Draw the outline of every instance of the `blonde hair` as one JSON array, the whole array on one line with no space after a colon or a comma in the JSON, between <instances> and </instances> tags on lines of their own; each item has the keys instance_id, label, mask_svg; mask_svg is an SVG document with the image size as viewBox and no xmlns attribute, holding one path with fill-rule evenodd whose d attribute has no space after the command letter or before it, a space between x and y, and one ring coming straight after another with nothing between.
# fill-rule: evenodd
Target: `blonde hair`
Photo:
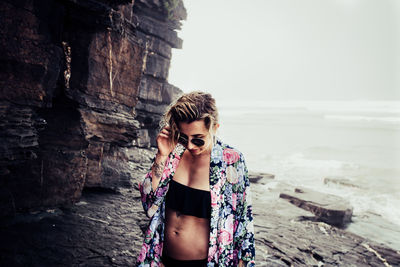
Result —
<instances>
[{"instance_id":1,"label":"blonde hair","mask_svg":"<svg viewBox=\"0 0 400 267\"><path fill-rule=\"evenodd\" d=\"M171 104L164 115L163 119L160 126L161 128L166 125L166 124L170 126L171 134L170 132L171 140L170 140L175 146L178 141L179 133L178 122L184 122L189 123L198 120L204 119L205 126L212 136L214 127L218 124L218 113L215 100L211 95L211 94L199 91L194 91L182 95Z\"/></svg>"}]
</instances>

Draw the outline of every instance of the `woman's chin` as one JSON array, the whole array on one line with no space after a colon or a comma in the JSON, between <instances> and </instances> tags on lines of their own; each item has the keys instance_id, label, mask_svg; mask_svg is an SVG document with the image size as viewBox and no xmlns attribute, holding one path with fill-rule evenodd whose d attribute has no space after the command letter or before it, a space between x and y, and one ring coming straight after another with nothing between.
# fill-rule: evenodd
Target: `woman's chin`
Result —
<instances>
[{"instance_id":1,"label":"woman's chin","mask_svg":"<svg viewBox=\"0 0 400 267\"><path fill-rule=\"evenodd\" d=\"M201 154L201 151L198 149L193 149L188 151L193 155L197 155Z\"/></svg>"}]
</instances>

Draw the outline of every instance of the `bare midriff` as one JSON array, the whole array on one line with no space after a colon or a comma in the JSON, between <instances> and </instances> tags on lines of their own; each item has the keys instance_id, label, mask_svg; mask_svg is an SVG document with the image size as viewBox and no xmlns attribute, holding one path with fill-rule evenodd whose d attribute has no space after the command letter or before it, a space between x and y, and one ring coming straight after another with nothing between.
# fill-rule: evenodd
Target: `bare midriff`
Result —
<instances>
[{"instance_id":1,"label":"bare midriff","mask_svg":"<svg viewBox=\"0 0 400 267\"><path fill-rule=\"evenodd\" d=\"M209 234L210 229L209 226L210 221L206 218L199 218L194 216L181 214L174 210L167 208L166 211L166 221L164 235L164 250L168 256L178 260L198 260L207 258L208 254Z\"/></svg>"}]
</instances>

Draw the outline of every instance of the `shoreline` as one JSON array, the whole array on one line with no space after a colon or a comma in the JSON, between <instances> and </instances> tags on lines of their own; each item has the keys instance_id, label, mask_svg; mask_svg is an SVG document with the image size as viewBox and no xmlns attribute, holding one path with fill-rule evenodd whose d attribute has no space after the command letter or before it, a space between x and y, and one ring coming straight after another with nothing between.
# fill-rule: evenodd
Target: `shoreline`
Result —
<instances>
[{"instance_id":1,"label":"shoreline","mask_svg":"<svg viewBox=\"0 0 400 267\"><path fill-rule=\"evenodd\" d=\"M351 219L342 229L349 232L389 247L400 252L400 232L396 224L378 214L372 212L368 212L363 214L352 214ZM282 181L275 181L273 174L258 172L249 172L249 177L253 177L251 179L253 184L258 184L269 191L275 197L264 199L268 201L277 201L279 197L276 194L284 192L294 191L296 187L288 184ZM316 192L321 194L322 196L320 200L322 203L324 201L323 196L329 196L330 194L316 190ZM311 216L315 216L304 210L304 214L299 217ZM341 196L334 195L340 202ZM287 213L291 212L289 206ZM314 191L316 189L305 188ZM352 208L351 203L347 204ZM260 198L266 198L264 195ZM340 179L339 182L343 182Z\"/></svg>"},{"instance_id":2,"label":"shoreline","mask_svg":"<svg viewBox=\"0 0 400 267\"><path fill-rule=\"evenodd\" d=\"M333 226L315 219L315 215L309 211L302 209L279 197L282 192L293 192L296 187L274 180L274 174L248 172L252 184L253 206L256 234L256 243L260 244L256 247L262 254L258 253L258 264L262 258L267 261L265 266L270 266L271 260L278 260L277 266L283 262L296 265L311 265L320 266L327 264L344 266L357 265L362 261L364 266L375 266L387 263L387 266L400 266L400 249L395 249L384 243L371 239L364 231L364 235L360 235L361 231L357 231L356 227L350 227L356 223L351 222L342 228Z\"/></svg>"},{"instance_id":3,"label":"shoreline","mask_svg":"<svg viewBox=\"0 0 400 267\"><path fill-rule=\"evenodd\" d=\"M49 209L20 215L7 222L3 221L0 225L0 234L3 238L0 247L0 265L9 266L132 266L135 262L143 241L143 234L149 221L143 212L137 187L121 188L115 191L88 190L84 192L80 201L68 208ZM263 175L252 187L252 193L256 246L256 266L319 266L326 265L353 266L357 265L370 266L384 265L389 266L400 266L400 252L345 230L320 222L303 220L312 214L291 204L286 200L279 198L279 194L285 185L266 191L263 185L274 180ZM135 182L141 180L149 165L142 164L135 175Z\"/></svg>"}]
</instances>

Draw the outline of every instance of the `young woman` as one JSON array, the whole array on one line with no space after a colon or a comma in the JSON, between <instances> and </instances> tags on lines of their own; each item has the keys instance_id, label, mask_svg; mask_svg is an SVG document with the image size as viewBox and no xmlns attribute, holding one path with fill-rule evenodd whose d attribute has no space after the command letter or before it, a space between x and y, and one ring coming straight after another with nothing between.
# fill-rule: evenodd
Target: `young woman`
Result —
<instances>
[{"instance_id":1,"label":"young woman","mask_svg":"<svg viewBox=\"0 0 400 267\"><path fill-rule=\"evenodd\" d=\"M210 94L201 92L193 92L183 95L172 104L164 116L164 120L167 126L163 127L157 138L158 151L153 161L152 167L139 187L141 194L143 207L147 215L151 220L145 235L144 242L137 261L137 266L240 266L254 266L255 253L253 221L250 188L244 157L239 151L222 142L215 134L219 126L217 109L214 100Z\"/></svg>"}]
</instances>

